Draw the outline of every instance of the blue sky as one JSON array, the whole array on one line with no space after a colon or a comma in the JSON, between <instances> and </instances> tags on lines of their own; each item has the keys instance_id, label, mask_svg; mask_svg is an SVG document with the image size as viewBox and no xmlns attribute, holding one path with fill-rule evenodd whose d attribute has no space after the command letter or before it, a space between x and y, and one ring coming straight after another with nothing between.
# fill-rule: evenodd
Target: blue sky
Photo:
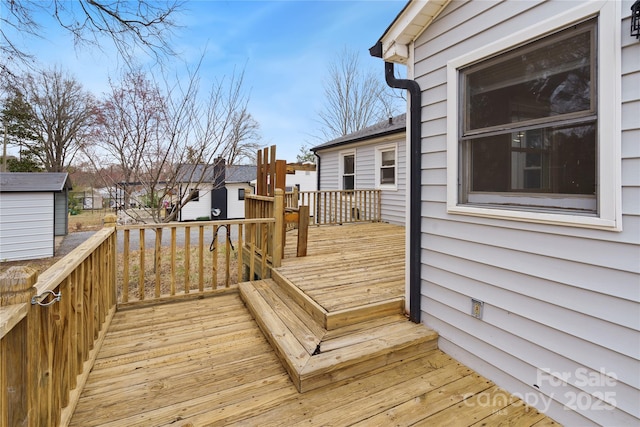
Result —
<instances>
[{"instance_id":1,"label":"blue sky","mask_svg":"<svg viewBox=\"0 0 640 427\"><path fill-rule=\"evenodd\" d=\"M311 137L318 134L317 112L321 110L324 102L323 81L327 76L327 66L345 47L360 52L360 64L365 69L374 69L383 80L384 67L382 60L370 57L368 51L406 4L406 0L310 1L297 0L283 1L208 1L186 1L184 14L178 20L180 27L174 32L173 45L188 63L196 61L205 54L201 75L208 77L230 76L234 71L245 70L245 89L250 96L249 111L260 124L264 145L278 145L278 158L294 161L303 143L317 144L321 142ZM30 48L45 65L61 65L72 73L89 90L98 96L105 92L109 75L117 77L117 62L108 50L104 53L89 50L75 51L70 36L63 36L52 21L43 27L43 40L28 40Z\"/></svg>"}]
</instances>

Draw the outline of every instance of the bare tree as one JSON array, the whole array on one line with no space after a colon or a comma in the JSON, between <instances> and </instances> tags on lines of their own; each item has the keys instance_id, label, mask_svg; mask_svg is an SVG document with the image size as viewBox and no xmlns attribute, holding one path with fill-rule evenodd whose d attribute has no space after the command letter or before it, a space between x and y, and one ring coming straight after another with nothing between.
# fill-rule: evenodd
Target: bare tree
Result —
<instances>
[{"instance_id":1,"label":"bare tree","mask_svg":"<svg viewBox=\"0 0 640 427\"><path fill-rule=\"evenodd\" d=\"M325 106L319 113L322 135L318 137L324 141L349 134L389 117L394 114L393 100L398 99L381 79L380 74L372 71L365 71L361 68L358 53L345 48L334 62L330 63L328 69L328 76L324 83Z\"/></svg>"},{"instance_id":2,"label":"bare tree","mask_svg":"<svg viewBox=\"0 0 640 427\"><path fill-rule=\"evenodd\" d=\"M98 118L99 130L96 135L95 141L119 167L122 179L120 183L104 182L111 188L116 188L121 184L124 194L121 198L124 203L124 207L128 209L132 188L128 183L139 181L147 182L159 180L160 171L154 167L157 162L157 154L164 139L163 133L166 126L166 102L158 86L146 78L142 72L138 70L125 73L120 82L110 81L111 90L107 97L100 105ZM96 159L99 155L93 152L89 159Z\"/></svg>"},{"instance_id":3,"label":"bare tree","mask_svg":"<svg viewBox=\"0 0 640 427\"><path fill-rule=\"evenodd\" d=\"M7 71L7 64L17 62L27 62L33 58L27 47L23 47L11 36L14 32L22 37L41 37L42 29L37 17L45 15L53 16L61 26L72 35L76 47L88 44L100 46L101 39L105 37L111 40L121 55L127 62L142 50L156 57L171 52L168 42L171 31L175 26L172 17L182 9L182 2L175 0L158 1L142 0L137 1L119 0L106 1L90 0L78 0L74 1L60 0L45 1L35 0L0 0L0 8L4 11L0 16L0 58L0 70Z\"/></svg>"},{"instance_id":4,"label":"bare tree","mask_svg":"<svg viewBox=\"0 0 640 427\"><path fill-rule=\"evenodd\" d=\"M55 68L34 73L28 73L16 80L10 90L15 96L20 98L28 120L21 121L23 126L20 142L25 150L37 158L47 171L58 172L66 170L92 131L95 108L95 100L73 76L58 69Z\"/></svg>"},{"instance_id":5,"label":"bare tree","mask_svg":"<svg viewBox=\"0 0 640 427\"><path fill-rule=\"evenodd\" d=\"M194 197L196 191L203 183L212 184L219 183L214 174L216 158L224 158L231 152L239 159L240 154L248 152L245 147L257 133L258 126L247 112L248 99L242 92L243 74L216 81L205 96L200 95L200 82L197 69L184 83L169 84L165 79L165 89L161 90L159 85L139 71L125 74L120 82L112 85L111 91L102 105L100 118L101 128L95 143L107 153L102 160L95 161L96 167L114 160L123 174L123 182L120 186L124 191L126 204L134 188L140 190L143 200L137 200L142 211L126 210L128 214L141 221L145 217L157 222L173 220L180 209ZM100 159L100 150L88 149L85 154L92 159ZM174 208L169 215L163 215L163 202L170 201ZM180 191L181 184L189 184L186 191Z\"/></svg>"},{"instance_id":6,"label":"bare tree","mask_svg":"<svg viewBox=\"0 0 640 427\"><path fill-rule=\"evenodd\" d=\"M257 151L260 149L260 142L261 138L259 133L260 125L247 111L246 104L243 109L235 114L232 119L233 123L225 149L225 155L226 163L230 165L240 164L244 161L255 164Z\"/></svg>"}]
</instances>

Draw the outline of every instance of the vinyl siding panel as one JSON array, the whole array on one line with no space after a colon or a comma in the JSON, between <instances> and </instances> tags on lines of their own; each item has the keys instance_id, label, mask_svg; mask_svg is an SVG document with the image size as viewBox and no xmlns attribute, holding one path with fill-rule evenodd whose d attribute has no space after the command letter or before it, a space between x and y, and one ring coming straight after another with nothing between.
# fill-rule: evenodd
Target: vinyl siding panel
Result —
<instances>
[{"instance_id":1,"label":"vinyl siding panel","mask_svg":"<svg viewBox=\"0 0 640 427\"><path fill-rule=\"evenodd\" d=\"M36 192L32 193L0 193L0 260L24 260L50 257L54 256L54 193L50 192L42 193Z\"/></svg>"},{"instance_id":2,"label":"vinyl siding panel","mask_svg":"<svg viewBox=\"0 0 640 427\"><path fill-rule=\"evenodd\" d=\"M396 188L393 190L382 189L382 216L383 220L394 224L405 225L406 217L407 168L406 137L396 140L397 160L396 168L397 178Z\"/></svg>"},{"instance_id":3,"label":"vinyl siding panel","mask_svg":"<svg viewBox=\"0 0 640 427\"><path fill-rule=\"evenodd\" d=\"M317 190L334 190L340 188L339 181L340 180L339 173L339 151L336 150L332 151L324 151L320 154L321 160L319 172L320 174L320 186Z\"/></svg>"},{"instance_id":4,"label":"vinyl siding panel","mask_svg":"<svg viewBox=\"0 0 640 427\"><path fill-rule=\"evenodd\" d=\"M244 200L240 200L238 195L239 189L244 188L245 190L245 196L248 195L253 194L253 188L246 183L226 183L227 193L227 219L237 219L245 217L245 211Z\"/></svg>"},{"instance_id":5,"label":"vinyl siding panel","mask_svg":"<svg viewBox=\"0 0 640 427\"><path fill-rule=\"evenodd\" d=\"M199 190L199 199L196 201L190 201L182 207L180 219L183 221L187 221L194 220L200 217L205 217L209 218L211 215L211 194L212 186L209 184L201 184L198 186ZM182 194L187 194L190 189L194 187L191 186L183 186L182 190Z\"/></svg>"},{"instance_id":6,"label":"vinyl siding panel","mask_svg":"<svg viewBox=\"0 0 640 427\"><path fill-rule=\"evenodd\" d=\"M640 387L640 172L640 43L628 36L630 1L617 3L622 15L621 114L621 135L610 136L621 143L622 232L504 220L447 213L447 109L447 61L566 11L569 3L560 1L540 2L463 2L453 1L416 42L414 72L423 92L422 127L422 301L423 321L441 334L441 347L508 390L524 397L539 397L537 402L527 401L562 423L573 425L634 425L640 418L640 410L637 403ZM583 369L597 377L601 368L612 376L615 387L597 387L582 383L575 374ZM573 375L565 384L557 387L549 381L533 386L544 368ZM576 394L595 406L566 411L563 407ZM616 409L597 410L604 392L615 392ZM484 301L484 318L480 321L470 315L472 297Z\"/></svg>"}]
</instances>

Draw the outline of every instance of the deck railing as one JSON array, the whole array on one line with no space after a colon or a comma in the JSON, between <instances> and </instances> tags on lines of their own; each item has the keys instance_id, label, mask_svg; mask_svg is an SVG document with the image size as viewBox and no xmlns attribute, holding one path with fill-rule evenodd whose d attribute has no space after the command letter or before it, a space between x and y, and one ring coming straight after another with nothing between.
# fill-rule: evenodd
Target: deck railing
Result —
<instances>
[{"instance_id":1,"label":"deck railing","mask_svg":"<svg viewBox=\"0 0 640 427\"><path fill-rule=\"evenodd\" d=\"M296 207L300 205L309 206L309 210L312 217L310 223L314 225L330 225L361 222L381 222L381 191L374 189L358 189L351 190L295 191L286 195L285 202L285 207Z\"/></svg>"},{"instance_id":2,"label":"deck railing","mask_svg":"<svg viewBox=\"0 0 640 427\"><path fill-rule=\"evenodd\" d=\"M1 426L67 426L107 328L115 311L116 299L115 283L116 249L116 236L113 224L99 231L76 249L39 276L35 270L27 267L12 267L0 277L0 420Z\"/></svg>"},{"instance_id":3,"label":"deck railing","mask_svg":"<svg viewBox=\"0 0 640 427\"><path fill-rule=\"evenodd\" d=\"M240 220L209 221L178 223L132 225L118 226L118 241L120 252L118 256L118 282L122 284L118 289L118 301L121 305L132 302L149 301L155 302L168 298L197 296L225 289L238 282L245 276L253 277L257 270L262 275L266 275L267 261L272 259L271 250L273 245L268 237L276 221L272 218L265 217ZM243 262L239 255L241 248L249 252L260 254L263 263L247 265L248 271L244 272Z\"/></svg>"}]
</instances>

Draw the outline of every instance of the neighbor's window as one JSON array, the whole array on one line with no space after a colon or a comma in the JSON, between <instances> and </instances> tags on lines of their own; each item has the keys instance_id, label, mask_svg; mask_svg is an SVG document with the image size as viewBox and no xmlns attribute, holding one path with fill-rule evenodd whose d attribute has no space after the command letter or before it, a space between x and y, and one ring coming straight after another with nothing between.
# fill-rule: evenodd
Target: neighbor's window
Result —
<instances>
[{"instance_id":1,"label":"neighbor's window","mask_svg":"<svg viewBox=\"0 0 640 427\"><path fill-rule=\"evenodd\" d=\"M342 156L342 190L353 190L355 187L355 154L348 154Z\"/></svg>"},{"instance_id":2,"label":"neighbor's window","mask_svg":"<svg viewBox=\"0 0 640 427\"><path fill-rule=\"evenodd\" d=\"M245 189L243 188L239 188L238 191L238 200L245 200Z\"/></svg>"},{"instance_id":3,"label":"neighbor's window","mask_svg":"<svg viewBox=\"0 0 640 427\"><path fill-rule=\"evenodd\" d=\"M597 20L592 19L460 70L460 186L459 203L515 208L560 210L583 213L597 213L596 187L597 179L597 131L598 123L596 75L596 42Z\"/></svg>"},{"instance_id":4,"label":"neighbor's window","mask_svg":"<svg viewBox=\"0 0 640 427\"><path fill-rule=\"evenodd\" d=\"M190 201L199 201L199 190L197 189L190 189L189 192L190 195L191 193Z\"/></svg>"}]
</instances>

